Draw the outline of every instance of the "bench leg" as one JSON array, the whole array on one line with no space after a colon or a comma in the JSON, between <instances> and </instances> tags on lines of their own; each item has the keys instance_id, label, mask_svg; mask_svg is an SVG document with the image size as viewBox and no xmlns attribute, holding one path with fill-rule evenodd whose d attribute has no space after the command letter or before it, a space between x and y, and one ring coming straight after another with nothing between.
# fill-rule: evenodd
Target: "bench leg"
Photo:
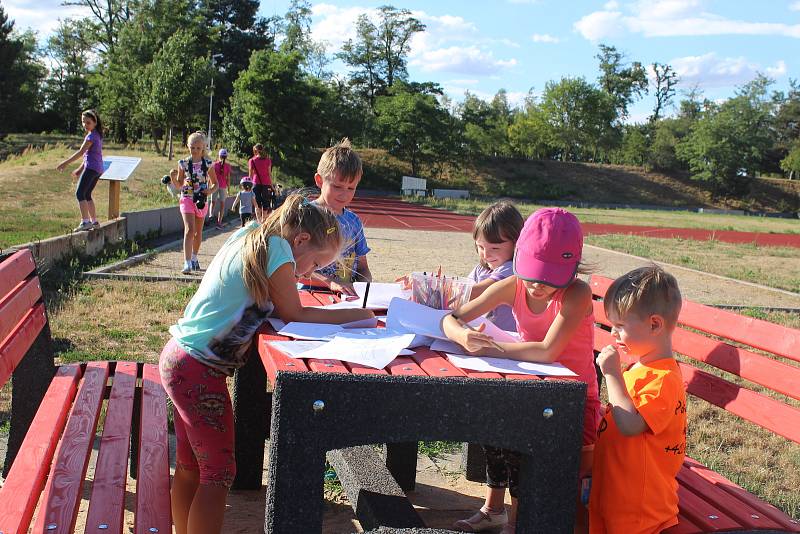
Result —
<instances>
[{"instance_id":1,"label":"bench leg","mask_svg":"<svg viewBox=\"0 0 800 534\"><path fill-rule=\"evenodd\" d=\"M235 454L237 471L232 489L259 490L262 484L262 468L264 461L265 443L270 423L270 398L266 392L267 378L254 343L247 363L234 373L234 386L232 399L235 428Z\"/></svg>"},{"instance_id":2,"label":"bench leg","mask_svg":"<svg viewBox=\"0 0 800 534\"><path fill-rule=\"evenodd\" d=\"M418 441L413 442L389 443L385 444L386 466L403 491L413 491L415 486L418 450Z\"/></svg>"},{"instance_id":3,"label":"bench leg","mask_svg":"<svg viewBox=\"0 0 800 534\"><path fill-rule=\"evenodd\" d=\"M14 370L12 377L11 422L6 455L4 462L2 476L6 477L10 469L39 406L56 371L54 364L53 353L49 323L45 325L19 364Z\"/></svg>"},{"instance_id":4,"label":"bench leg","mask_svg":"<svg viewBox=\"0 0 800 534\"><path fill-rule=\"evenodd\" d=\"M485 453L481 445L472 443L463 443L462 450L461 467L465 474L466 479L473 482L486 482L486 460Z\"/></svg>"}]
</instances>

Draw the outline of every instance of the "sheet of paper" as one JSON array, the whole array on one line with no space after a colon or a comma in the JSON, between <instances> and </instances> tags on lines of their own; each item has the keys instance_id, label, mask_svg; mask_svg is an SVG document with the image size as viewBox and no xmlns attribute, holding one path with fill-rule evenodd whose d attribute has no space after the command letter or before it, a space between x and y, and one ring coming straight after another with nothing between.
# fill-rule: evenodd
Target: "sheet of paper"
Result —
<instances>
[{"instance_id":1,"label":"sheet of paper","mask_svg":"<svg viewBox=\"0 0 800 534\"><path fill-rule=\"evenodd\" d=\"M542 376L553 376L558 377L577 376L576 374L561 364L557 363L547 364L543 363L527 362L502 358L475 356L465 356L457 354L446 354L448 360L459 368L479 371L505 373L537 375Z\"/></svg>"},{"instance_id":2,"label":"sheet of paper","mask_svg":"<svg viewBox=\"0 0 800 534\"><path fill-rule=\"evenodd\" d=\"M318 323L291 322L287 324L276 333L296 339L305 340L327 340L344 329L339 325Z\"/></svg>"},{"instance_id":3,"label":"sheet of paper","mask_svg":"<svg viewBox=\"0 0 800 534\"><path fill-rule=\"evenodd\" d=\"M328 341L294 340L289 341L272 341L268 342L271 346L293 358L306 358L301 354L316 349L328 343ZM409 356L414 354L414 350L404 349L397 355L404 356Z\"/></svg>"},{"instance_id":4,"label":"sheet of paper","mask_svg":"<svg viewBox=\"0 0 800 534\"><path fill-rule=\"evenodd\" d=\"M410 290L403 290L401 285L396 283L384 283L374 282L370 284L370 291L367 297L367 309L378 310L387 309L392 299L395 298L408 299L410 295ZM362 308L363 300L366 290L366 282L356 282L353 284L358 297L356 298L344 299L337 303L329 304L320 307L328 309L341 309Z\"/></svg>"},{"instance_id":5,"label":"sheet of paper","mask_svg":"<svg viewBox=\"0 0 800 534\"><path fill-rule=\"evenodd\" d=\"M375 317L375 318L366 319L339 324L339 326L345 329L350 328L377 328L379 318ZM279 332L286 327L286 323L282 320L276 317L269 317L267 320L276 332ZM320 324L318 323L304 323L307 324Z\"/></svg>"},{"instance_id":6,"label":"sheet of paper","mask_svg":"<svg viewBox=\"0 0 800 534\"><path fill-rule=\"evenodd\" d=\"M342 334L334 337L330 342L298 355L297 357L308 358L333 359L360 364L378 369L382 369L398 356L414 339L414 334L391 335L379 337L367 338L363 336L352 334Z\"/></svg>"}]
</instances>

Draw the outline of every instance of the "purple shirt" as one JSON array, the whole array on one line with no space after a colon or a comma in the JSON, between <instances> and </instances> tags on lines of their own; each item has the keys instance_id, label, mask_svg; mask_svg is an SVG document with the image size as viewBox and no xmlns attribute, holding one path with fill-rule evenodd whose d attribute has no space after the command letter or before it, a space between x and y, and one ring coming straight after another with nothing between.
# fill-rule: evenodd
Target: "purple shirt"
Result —
<instances>
[{"instance_id":1,"label":"purple shirt","mask_svg":"<svg viewBox=\"0 0 800 534\"><path fill-rule=\"evenodd\" d=\"M495 281L499 281L513 275L513 261L509 260L493 270L485 267L480 264L476 265L470 273L468 277L477 283L487 279L491 279ZM500 328L507 331L516 332L517 330L516 322L513 315L511 306L503 304L499 306L487 314L487 318Z\"/></svg>"},{"instance_id":2,"label":"purple shirt","mask_svg":"<svg viewBox=\"0 0 800 534\"><path fill-rule=\"evenodd\" d=\"M83 156L83 160L84 168L93 170L102 174L104 171L102 156L102 137L95 131L93 130L85 136L84 142L88 141L92 143L91 147L87 151Z\"/></svg>"}]
</instances>

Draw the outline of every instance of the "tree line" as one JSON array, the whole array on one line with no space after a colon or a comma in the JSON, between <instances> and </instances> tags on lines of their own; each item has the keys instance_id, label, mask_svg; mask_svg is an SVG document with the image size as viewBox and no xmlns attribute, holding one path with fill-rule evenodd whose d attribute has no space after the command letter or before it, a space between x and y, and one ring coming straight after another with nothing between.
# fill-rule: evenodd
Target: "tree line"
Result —
<instances>
[{"instance_id":1,"label":"tree line","mask_svg":"<svg viewBox=\"0 0 800 534\"><path fill-rule=\"evenodd\" d=\"M613 46L600 44L597 51L598 73L596 80L569 76L547 82L541 92L530 91L522 106L511 105L503 88L489 102L467 92L461 102L452 102L435 82L409 80L407 62L412 36L427 29L409 10L385 5L373 16L361 15L355 23L355 36L335 51L311 37L311 5L308 0L293 0L285 16L258 17L259 0L67 0L64 4L89 8L90 17L61 21L56 31L40 44L32 31L17 31L0 4L0 108L0 131L79 131L80 110L96 106L117 142L152 140L156 151L163 153L172 132L182 140L189 131L206 128L211 91L215 102L212 119L215 140L244 155L255 142L263 142L278 161L306 157L309 148L323 146L346 134L360 146L384 148L409 162L415 175L425 173L434 177L445 166L467 158L514 157L633 165L687 174L708 182L721 194L744 195L755 176L766 173L795 178L800 171L800 85L792 80L788 91L772 90L773 81L761 75L738 88L734 96L721 102L708 100L697 88L684 88L678 99L679 77L669 64L633 62ZM631 124L628 109L644 97L653 103L648 119ZM349 67L346 77L332 73L332 60L339 60Z\"/></svg>"}]
</instances>

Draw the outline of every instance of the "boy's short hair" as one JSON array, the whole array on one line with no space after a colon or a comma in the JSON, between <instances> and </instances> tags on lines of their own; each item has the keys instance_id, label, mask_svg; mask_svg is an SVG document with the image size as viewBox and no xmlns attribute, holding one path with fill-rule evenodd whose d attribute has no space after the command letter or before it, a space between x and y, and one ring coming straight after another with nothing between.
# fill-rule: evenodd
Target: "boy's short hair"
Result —
<instances>
[{"instance_id":1,"label":"boy's short hair","mask_svg":"<svg viewBox=\"0 0 800 534\"><path fill-rule=\"evenodd\" d=\"M633 270L615 280L608 289L604 298L604 309L607 315L613 313L618 317L624 317L632 312L642 319L654 314L663 316L670 326L675 326L683 302L676 278L655 264Z\"/></svg>"},{"instance_id":2,"label":"boy's short hair","mask_svg":"<svg viewBox=\"0 0 800 534\"><path fill-rule=\"evenodd\" d=\"M344 137L341 141L325 150L320 159L317 169L317 173L325 180L333 179L337 174L349 183L360 179L363 171L361 158L352 148L350 140Z\"/></svg>"}]
</instances>

